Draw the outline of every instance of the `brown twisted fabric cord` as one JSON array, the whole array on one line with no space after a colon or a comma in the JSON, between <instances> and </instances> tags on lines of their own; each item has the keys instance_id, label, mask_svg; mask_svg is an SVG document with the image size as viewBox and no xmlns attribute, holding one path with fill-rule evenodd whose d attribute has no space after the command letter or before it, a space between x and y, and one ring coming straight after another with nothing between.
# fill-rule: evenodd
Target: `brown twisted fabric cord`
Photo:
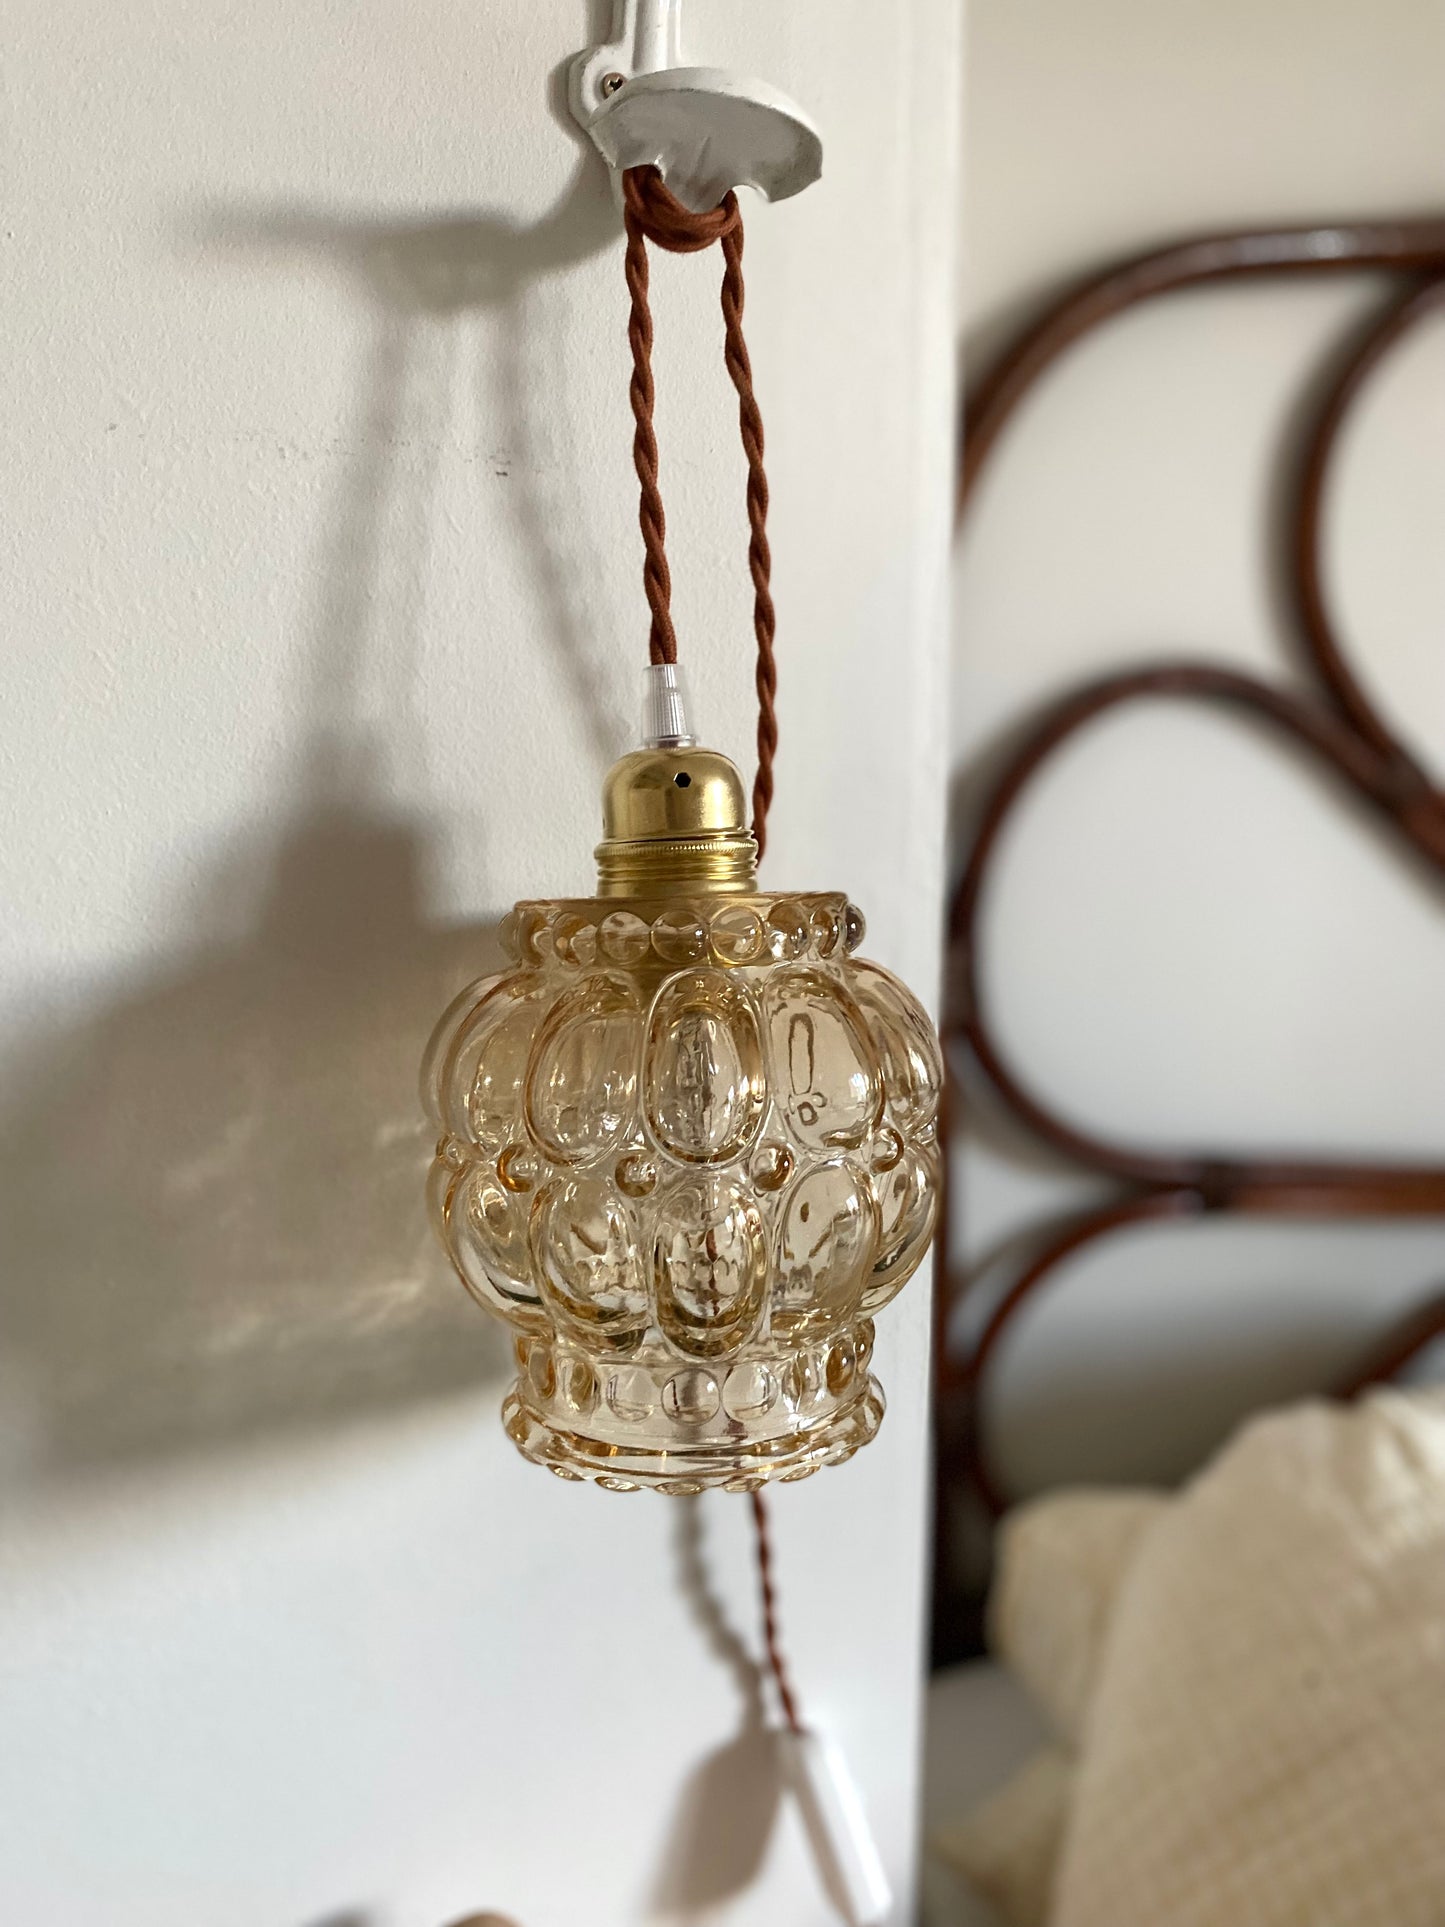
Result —
<instances>
[{"instance_id":1,"label":"brown twisted fabric cord","mask_svg":"<svg viewBox=\"0 0 1445 1927\"><path fill-rule=\"evenodd\" d=\"M654 333L649 298L648 240L670 252L693 253L720 241L725 264L721 292L727 370L739 397L739 425L748 468L749 566L754 589L758 765L753 794L753 830L760 856L765 849L767 815L774 791L773 766L778 739L776 719L775 612L770 589L771 556L766 531L768 488L764 465L764 434L744 333L743 227L735 193L730 192L717 208L698 214L684 207L666 187L656 167L628 169L623 175L626 236L625 272L631 300L629 335L633 359L630 395L635 422L634 459L640 486L639 520L644 544L644 584L651 615L649 654L653 665L677 661L677 640L670 607L671 581L665 550L666 524L659 482L658 450L653 421L655 393L651 362ZM760 1491L751 1495L767 1660L788 1729L796 1734L804 1729L781 1648L766 1501Z\"/></svg>"},{"instance_id":2,"label":"brown twisted fabric cord","mask_svg":"<svg viewBox=\"0 0 1445 1927\"><path fill-rule=\"evenodd\" d=\"M764 464L764 434L744 334L743 225L736 197L731 191L718 207L700 214L688 210L668 191L656 167L628 169L623 175L626 242L625 270L631 301L629 336L634 363L629 393L635 420L634 458L640 486L640 523L644 546L644 584L651 615L649 658L655 664L677 661L677 640L670 607L671 582L665 549L666 524L659 483L658 452L653 422L655 391L651 363L653 335L646 241L675 253L698 252L720 241L724 258L721 304L724 321L726 366L739 398L739 425L748 468L747 509L750 528L749 563L754 590L754 625L757 644L758 766L753 793L753 830L761 856L766 846L766 821L774 790L773 767L778 738L776 719L775 611L770 588L770 551L766 533L768 490Z\"/></svg>"},{"instance_id":3,"label":"brown twisted fabric cord","mask_svg":"<svg viewBox=\"0 0 1445 1927\"><path fill-rule=\"evenodd\" d=\"M785 1721L791 1733L801 1733L804 1729L781 1648L776 1609L776 1595L772 1573L772 1558L766 1502L760 1490L750 1494L753 1517L763 1615L764 1636L768 1662L777 1690Z\"/></svg>"}]
</instances>

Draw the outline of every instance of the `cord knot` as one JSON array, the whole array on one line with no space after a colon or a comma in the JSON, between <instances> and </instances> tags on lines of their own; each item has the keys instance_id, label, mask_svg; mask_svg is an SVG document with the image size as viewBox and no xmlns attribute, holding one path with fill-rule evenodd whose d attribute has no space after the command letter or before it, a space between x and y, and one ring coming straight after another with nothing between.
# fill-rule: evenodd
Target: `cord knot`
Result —
<instances>
[{"instance_id":1,"label":"cord knot","mask_svg":"<svg viewBox=\"0 0 1445 1927\"><path fill-rule=\"evenodd\" d=\"M624 206L629 226L636 225L650 242L670 252L687 253L700 251L740 229L741 219L736 194L731 190L717 207L700 213L687 209L667 187L657 166L627 168L623 175Z\"/></svg>"}]
</instances>

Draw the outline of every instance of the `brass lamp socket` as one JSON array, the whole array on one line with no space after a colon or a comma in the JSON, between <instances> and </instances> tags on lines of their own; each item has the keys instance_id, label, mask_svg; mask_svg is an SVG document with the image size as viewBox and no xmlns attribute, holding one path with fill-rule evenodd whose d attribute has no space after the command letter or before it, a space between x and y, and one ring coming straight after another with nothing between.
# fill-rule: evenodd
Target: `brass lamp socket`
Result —
<instances>
[{"instance_id":1,"label":"brass lamp socket","mask_svg":"<svg viewBox=\"0 0 1445 1927\"><path fill-rule=\"evenodd\" d=\"M735 765L721 753L698 746L649 746L625 756L612 767L603 785L603 841L597 846L598 896L656 900L680 894L726 895L752 893L757 882L757 845L746 824L743 784Z\"/></svg>"}]
</instances>

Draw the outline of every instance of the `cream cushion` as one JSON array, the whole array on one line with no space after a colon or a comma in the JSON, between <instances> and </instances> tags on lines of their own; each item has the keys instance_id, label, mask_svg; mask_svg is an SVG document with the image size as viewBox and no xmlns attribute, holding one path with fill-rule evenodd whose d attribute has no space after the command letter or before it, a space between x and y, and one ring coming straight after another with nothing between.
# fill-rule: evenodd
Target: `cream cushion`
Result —
<instances>
[{"instance_id":1,"label":"cream cushion","mask_svg":"<svg viewBox=\"0 0 1445 1927\"><path fill-rule=\"evenodd\" d=\"M989 1646L1023 1685L1058 1737L1077 1745L1091 1703L1115 1601L1143 1533L1171 1504L1165 1494L1133 1489L1084 1491L1027 1503L1012 1510L1001 1527L997 1573L988 1604Z\"/></svg>"},{"instance_id":2,"label":"cream cushion","mask_svg":"<svg viewBox=\"0 0 1445 1927\"><path fill-rule=\"evenodd\" d=\"M1065 1492L1021 1508L1004 1527L989 1636L1046 1717L1057 1743L966 1821L934 1830L935 1846L1021 1927L1445 1927L1445 1392L1380 1392L1352 1407L1311 1402L1251 1422L1181 1494Z\"/></svg>"},{"instance_id":3,"label":"cream cushion","mask_svg":"<svg viewBox=\"0 0 1445 1927\"><path fill-rule=\"evenodd\" d=\"M1083 1732L1075 1792L1056 1880L1051 1927L1440 1927L1445 1920L1445 1396L1383 1392L1354 1407L1313 1403L1254 1421L1146 1531L1119 1590Z\"/></svg>"}]
</instances>

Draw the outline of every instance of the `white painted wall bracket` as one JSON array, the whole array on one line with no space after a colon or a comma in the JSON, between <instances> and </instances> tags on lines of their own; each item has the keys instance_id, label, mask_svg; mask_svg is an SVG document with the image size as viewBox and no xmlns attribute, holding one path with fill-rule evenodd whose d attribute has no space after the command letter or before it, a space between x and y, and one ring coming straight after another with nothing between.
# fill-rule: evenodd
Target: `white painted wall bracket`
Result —
<instances>
[{"instance_id":1,"label":"white painted wall bracket","mask_svg":"<svg viewBox=\"0 0 1445 1927\"><path fill-rule=\"evenodd\" d=\"M725 69L684 66L680 46L681 0L615 0L612 38L578 55L570 72L570 102L576 118L614 169L657 164L669 189L689 208L698 212L714 207L734 186L749 185L770 201L798 194L821 176L822 144L816 128L797 103L769 84Z\"/></svg>"}]
</instances>

